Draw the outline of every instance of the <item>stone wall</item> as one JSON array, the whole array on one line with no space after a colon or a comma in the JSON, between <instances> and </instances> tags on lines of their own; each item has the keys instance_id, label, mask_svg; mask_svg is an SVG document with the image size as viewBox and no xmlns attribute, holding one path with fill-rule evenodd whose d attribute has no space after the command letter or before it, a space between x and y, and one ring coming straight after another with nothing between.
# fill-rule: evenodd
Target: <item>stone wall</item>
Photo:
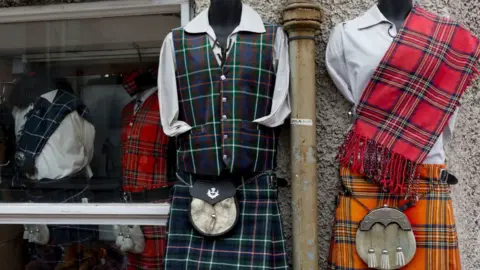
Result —
<instances>
[{"instance_id":1,"label":"stone wall","mask_svg":"<svg viewBox=\"0 0 480 270\"><path fill-rule=\"evenodd\" d=\"M334 197L338 190L338 181L337 165L335 161L336 150L342 141L349 123L348 114L349 106L333 85L326 72L324 62L325 49L329 34L333 26L345 20L356 17L369 8L376 1L370 0L315 0L323 8L325 14L321 30L317 36L317 101L318 165L319 187L318 191L319 209L319 225L320 269L326 269L326 264L334 207ZM480 87L474 87L465 96L453 140L448 147L449 168L460 180L460 184L452 189L452 195L454 202L461 248L463 264L463 269L474 270L480 269L480 183L476 174L480 172ZM480 0L419 0L421 5L432 11L451 16L463 23L469 28L480 35ZM256 9L267 22L281 23L281 12L286 4L287 0L265 0L259 1L245 0L243 1ZM279 174L289 179L289 131L287 125L283 134L279 159ZM0 7L65 3L91 2L103 0L0 0ZM286 237L291 241L290 191L286 188L280 191ZM210 0L194 0L194 6L197 13L208 6Z\"/></svg>"},{"instance_id":2,"label":"stone wall","mask_svg":"<svg viewBox=\"0 0 480 270\"><path fill-rule=\"evenodd\" d=\"M325 13L321 31L317 35L318 48L317 53L317 96L318 170L319 229L320 269L326 269L326 265L334 207L334 196L338 191L338 166L335 161L336 149L340 145L349 124L348 114L349 106L333 85L325 70L324 58L326 43L333 26L345 20L354 18L362 13L377 1L370 0L316 0L322 7ZM480 88L476 87L470 90L464 99L453 141L449 144L448 151L449 166L451 170L460 180L460 185L452 189L463 261L463 269L473 270L480 269L480 183L477 175L480 171ZM420 4L429 10L455 18L463 23L470 29L480 35L480 0L420 0ZM280 23L282 10L286 4L287 0L271 0L265 1L243 0L248 4L255 8L263 17L267 21ZM290 192L286 189L281 191L281 198L286 235L291 242ZM280 162L280 172L289 178L288 126L283 135ZM208 6L209 0L195 0L195 9L197 13Z\"/></svg>"},{"instance_id":3,"label":"stone wall","mask_svg":"<svg viewBox=\"0 0 480 270\"><path fill-rule=\"evenodd\" d=\"M0 0L0 7L4 7L25 6L42 5L51 4L74 3L88 2L107 1L105 0Z\"/></svg>"}]
</instances>

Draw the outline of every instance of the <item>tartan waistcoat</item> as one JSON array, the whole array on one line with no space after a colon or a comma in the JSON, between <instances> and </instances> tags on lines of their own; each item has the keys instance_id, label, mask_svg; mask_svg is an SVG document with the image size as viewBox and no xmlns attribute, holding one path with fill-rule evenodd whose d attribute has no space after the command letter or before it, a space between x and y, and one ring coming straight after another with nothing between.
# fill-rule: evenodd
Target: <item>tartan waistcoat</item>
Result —
<instances>
[{"instance_id":1,"label":"tartan waistcoat","mask_svg":"<svg viewBox=\"0 0 480 270\"><path fill-rule=\"evenodd\" d=\"M122 151L122 167L123 191L135 192L163 187L168 185L166 176L167 168L167 159L166 161L168 143L169 139L164 133L161 124L159 110L159 105L157 92L147 98L136 113L134 114L135 100L126 105L122 112L122 129L121 133Z\"/></svg>"},{"instance_id":2,"label":"tartan waistcoat","mask_svg":"<svg viewBox=\"0 0 480 270\"><path fill-rule=\"evenodd\" d=\"M255 124L253 120L270 114L276 77L274 69L274 50L275 36L278 26L265 25L266 32L261 34L246 32L239 33L223 65L219 67L207 34L189 34L181 28L172 31L175 51L177 85L179 101L179 120L186 122L192 127L191 131L178 137L177 165L179 170L197 174L218 175L227 170L232 173L249 173L275 169L276 165L276 152L279 132L277 128L271 128Z\"/></svg>"},{"instance_id":3,"label":"tartan waistcoat","mask_svg":"<svg viewBox=\"0 0 480 270\"><path fill-rule=\"evenodd\" d=\"M34 171L36 158L42 151L51 136L57 129L66 116L75 111L77 111L80 116L89 121L90 118L88 109L81 100L71 93L62 90L58 90L52 102L42 97L38 98L33 107L25 116L27 120L17 136L17 141L15 157L16 168L18 173L20 173L20 177L16 177L14 185L23 185L23 175L26 173L33 173Z\"/></svg>"}]
</instances>

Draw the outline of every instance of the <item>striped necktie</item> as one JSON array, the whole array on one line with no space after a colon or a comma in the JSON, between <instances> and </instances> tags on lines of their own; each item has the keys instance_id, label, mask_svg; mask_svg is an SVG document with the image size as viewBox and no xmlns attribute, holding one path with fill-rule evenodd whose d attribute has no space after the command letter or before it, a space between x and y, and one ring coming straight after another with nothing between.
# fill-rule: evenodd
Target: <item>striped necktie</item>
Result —
<instances>
[{"instance_id":1,"label":"striped necktie","mask_svg":"<svg viewBox=\"0 0 480 270\"><path fill-rule=\"evenodd\" d=\"M142 100L138 99L137 98L134 109L134 113L137 113L139 109L140 109L142 104Z\"/></svg>"}]
</instances>

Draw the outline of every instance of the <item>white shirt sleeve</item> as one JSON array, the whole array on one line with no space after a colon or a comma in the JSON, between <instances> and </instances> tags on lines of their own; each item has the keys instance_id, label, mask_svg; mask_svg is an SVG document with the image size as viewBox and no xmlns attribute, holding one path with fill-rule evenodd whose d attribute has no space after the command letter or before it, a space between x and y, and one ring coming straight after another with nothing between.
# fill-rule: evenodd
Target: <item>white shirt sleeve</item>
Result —
<instances>
[{"instance_id":1,"label":"white shirt sleeve","mask_svg":"<svg viewBox=\"0 0 480 270\"><path fill-rule=\"evenodd\" d=\"M75 111L66 116L55 131L48 140L41 153L37 156L36 161L37 175L31 178L40 180L44 178L55 179L60 179L66 177L86 168L90 178L91 176L91 169L87 167L93 158L95 130L93 126L83 118Z\"/></svg>"},{"instance_id":2,"label":"white shirt sleeve","mask_svg":"<svg viewBox=\"0 0 480 270\"><path fill-rule=\"evenodd\" d=\"M178 120L179 109L175 69L175 56L172 34L170 32L164 40L160 53L158 73L158 93L161 121L164 133L168 136L172 137L177 136L190 130L191 126L185 122Z\"/></svg>"},{"instance_id":3,"label":"white shirt sleeve","mask_svg":"<svg viewBox=\"0 0 480 270\"><path fill-rule=\"evenodd\" d=\"M347 100L352 103L356 103L355 102L352 89L349 85L348 74L348 69L344 53L343 44L342 31L343 33L343 24L339 24L333 29L328 42L326 52L326 68L330 76L338 89Z\"/></svg>"},{"instance_id":4,"label":"white shirt sleeve","mask_svg":"<svg viewBox=\"0 0 480 270\"><path fill-rule=\"evenodd\" d=\"M291 112L289 90L290 73L289 58L288 38L282 28L277 29L274 51L274 57L277 63L276 68L276 79L272 101L272 106L270 114L261 118L253 120L254 122L270 127L276 127L282 125Z\"/></svg>"}]
</instances>

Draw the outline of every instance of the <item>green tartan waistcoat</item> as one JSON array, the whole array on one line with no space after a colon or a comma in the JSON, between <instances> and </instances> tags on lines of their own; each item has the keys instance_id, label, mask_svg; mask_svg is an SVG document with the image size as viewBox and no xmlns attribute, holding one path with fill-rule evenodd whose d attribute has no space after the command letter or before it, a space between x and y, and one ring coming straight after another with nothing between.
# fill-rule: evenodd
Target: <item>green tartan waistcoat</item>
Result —
<instances>
[{"instance_id":1,"label":"green tartan waistcoat","mask_svg":"<svg viewBox=\"0 0 480 270\"><path fill-rule=\"evenodd\" d=\"M279 133L278 128L271 128L256 124L253 120L270 114L276 77L274 69L274 49L275 37L278 26L265 25L266 33L239 32L222 68L218 64L207 34L189 34L181 28L172 31L175 51L177 85L179 101L179 120L186 122L192 127L191 131L179 136L177 156L178 170L199 174L218 175L226 171L245 174L275 169L276 165L276 152Z\"/></svg>"}]
</instances>

